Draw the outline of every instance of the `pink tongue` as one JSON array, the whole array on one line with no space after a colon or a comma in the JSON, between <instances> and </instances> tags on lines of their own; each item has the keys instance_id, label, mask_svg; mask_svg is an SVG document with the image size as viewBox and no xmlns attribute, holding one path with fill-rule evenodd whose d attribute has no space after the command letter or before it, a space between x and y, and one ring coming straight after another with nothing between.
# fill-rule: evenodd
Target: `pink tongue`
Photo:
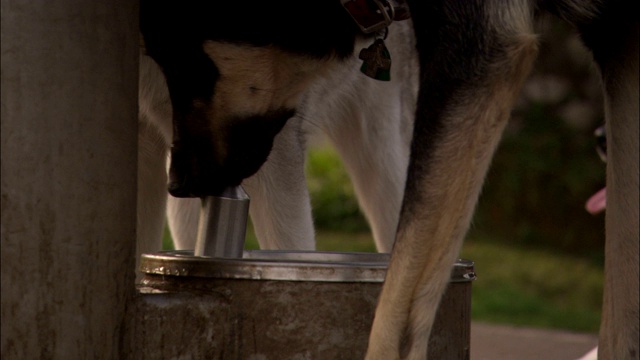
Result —
<instances>
[{"instance_id":1,"label":"pink tongue","mask_svg":"<svg viewBox=\"0 0 640 360\"><path fill-rule=\"evenodd\" d=\"M606 205L606 187L605 187L593 195L589 198L585 205L586 210L591 214L595 215L601 212L605 209Z\"/></svg>"}]
</instances>

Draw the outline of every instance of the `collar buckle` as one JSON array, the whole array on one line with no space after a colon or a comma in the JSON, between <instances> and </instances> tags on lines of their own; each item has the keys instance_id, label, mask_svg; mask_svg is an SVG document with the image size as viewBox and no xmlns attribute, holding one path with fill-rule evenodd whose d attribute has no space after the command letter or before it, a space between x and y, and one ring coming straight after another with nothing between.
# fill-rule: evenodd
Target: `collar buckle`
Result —
<instances>
[{"instance_id":1,"label":"collar buckle","mask_svg":"<svg viewBox=\"0 0 640 360\"><path fill-rule=\"evenodd\" d=\"M363 33L373 33L388 27L394 21L407 20L410 16L408 6L405 0L340 0L343 6L354 20Z\"/></svg>"}]
</instances>

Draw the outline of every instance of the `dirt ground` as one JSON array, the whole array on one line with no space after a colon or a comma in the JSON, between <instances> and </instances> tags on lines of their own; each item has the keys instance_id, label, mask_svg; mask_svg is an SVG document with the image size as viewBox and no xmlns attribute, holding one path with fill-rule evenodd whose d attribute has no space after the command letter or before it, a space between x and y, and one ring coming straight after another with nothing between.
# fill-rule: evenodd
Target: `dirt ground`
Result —
<instances>
[{"instance_id":1,"label":"dirt ground","mask_svg":"<svg viewBox=\"0 0 640 360\"><path fill-rule=\"evenodd\" d=\"M505 325L497 325L473 322L471 326L471 360L575 360L584 355L597 345L597 335L554 330L522 328Z\"/></svg>"}]
</instances>

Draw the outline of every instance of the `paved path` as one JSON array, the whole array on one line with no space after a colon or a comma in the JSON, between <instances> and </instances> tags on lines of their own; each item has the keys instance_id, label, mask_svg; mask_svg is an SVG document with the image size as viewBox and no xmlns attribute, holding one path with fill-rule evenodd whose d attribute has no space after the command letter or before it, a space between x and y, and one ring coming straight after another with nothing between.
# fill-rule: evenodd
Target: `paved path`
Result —
<instances>
[{"instance_id":1,"label":"paved path","mask_svg":"<svg viewBox=\"0 0 640 360\"><path fill-rule=\"evenodd\" d=\"M473 322L471 328L471 360L576 360L591 350L597 343L597 334L575 333L564 331L522 328L506 325L498 325Z\"/></svg>"}]
</instances>

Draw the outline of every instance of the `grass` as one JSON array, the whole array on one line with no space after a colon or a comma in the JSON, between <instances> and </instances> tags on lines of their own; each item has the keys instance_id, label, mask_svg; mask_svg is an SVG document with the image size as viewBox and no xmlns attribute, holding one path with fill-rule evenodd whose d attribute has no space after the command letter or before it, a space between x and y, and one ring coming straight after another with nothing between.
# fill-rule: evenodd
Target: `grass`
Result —
<instances>
[{"instance_id":1,"label":"grass","mask_svg":"<svg viewBox=\"0 0 640 360\"><path fill-rule=\"evenodd\" d=\"M473 284L472 307L472 319L481 321L547 328L563 329L586 332L597 332L599 326L603 284L602 266L588 260L544 251L510 247L476 239L469 239L462 248L461 257L474 260L478 278Z\"/></svg>"},{"instance_id":2,"label":"grass","mask_svg":"<svg viewBox=\"0 0 640 360\"><path fill-rule=\"evenodd\" d=\"M472 308L472 320L544 328L551 328L585 332L596 332L599 326L603 279L602 272L602 265L589 260L540 250L516 248L480 239L468 239L464 245L460 257L474 261L478 279L473 283ZM319 231L317 235L317 250L342 251L373 252L375 248L370 234L365 232L352 233L333 231ZM251 228L248 229L246 249L258 249L258 244ZM165 236L165 248L171 249L171 240L168 231Z\"/></svg>"}]
</instances>

